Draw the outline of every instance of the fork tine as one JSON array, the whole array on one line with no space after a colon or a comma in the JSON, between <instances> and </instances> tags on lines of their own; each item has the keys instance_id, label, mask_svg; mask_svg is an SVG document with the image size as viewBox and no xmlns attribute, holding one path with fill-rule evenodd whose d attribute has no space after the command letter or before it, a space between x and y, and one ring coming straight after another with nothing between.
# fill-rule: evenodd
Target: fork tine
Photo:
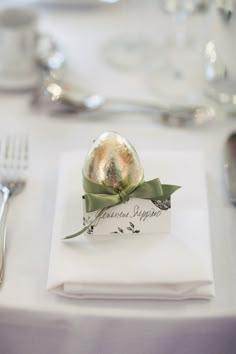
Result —
<instances>
[{"instance_id":1,"label":"fork tine","mask_svg":"<svg viewBox=\"0 0 236 354\"><path fill-rule=\"evenodd\" d=\"M29 153L29 139L27 135L25 138L25 160L27 163L28 165Z\"/></svg>"},{"instance_id":2,"label":"fork tine","mask_svg":"<svg viewBox=\"0 0 236 354\"><path fill-rule=\"evenodd\" d=\"M14 165L16 145L16 137L14 135L10 135L7 137L6 148L6 153L5 151L7 163L10 165L7 165L13 167Z\"/></svg>"},{"instance_id":3,"label":"fork tine","mask_svg":"<svg viewBox=\"0 0 236 354\"><path fill-rule=\"evenodd\" d=\"M4 156L6 160L7 160L9 156L10 144L11 139L10 136L7 136L5 143Z\"/></svg>"},{"instance_id":4,"label":"fork tine","mask_svg":"<svg viewBox=\"0 0 236 354\"><path fill-rule=\"evenodd\" d=\"M18 153L18 158L21 164L22 168L22 169L26 169L28 166L28 159L29 149L28 136L24 136L19 140Z\"/></svg>"},{"instance_id":5,"label":"fork tine","mask_svg":"<svg viewBox=\"0 0 236 354\"><path fill-rule=\"evenodd\" d=\"M15 161L14 165L18 171L19 171L23 170L24 164L24 157L23 159L24 153L23 154L24 146L24 136L18 136L16 137L15 148Z\"/></svg>"},{"instance_id":6,"label":"fork tine","mask_svg":"<svg viewBox=\"0 0 236 354\"><path fill-rule=\"evenodd\" d=\"M24 156L22 156L24 168L25 170L28 166L28 161L29 149L28 136L25 136L23 140L22 147L22 155Z\"/></svg>"},{"instance_id":7,"label":"fork tine","mask_svg":"<svg viewBox=\"0 0 236 354\"><path fill-rule=\"evenodd\" d=\"M14 135L12 136L11 137L11 143L10 147L11 147L10 151L10 155L13 160L15 160L16 156L16 147L17 149L16 142L16 136Z\"/></svg>"},{"instance_id":8,"label":"fork tine","mask_svg":"<svg viewBox=\"0 0 236 354\"><path fill-rule=\"evenodd\" d=\"M9 148L10 138L8 135L6 138L1 141L1 145L0 158L0 165L1 169L4 169L6 166L8 161L9 153Z\"/></svg>"}]
</instances>

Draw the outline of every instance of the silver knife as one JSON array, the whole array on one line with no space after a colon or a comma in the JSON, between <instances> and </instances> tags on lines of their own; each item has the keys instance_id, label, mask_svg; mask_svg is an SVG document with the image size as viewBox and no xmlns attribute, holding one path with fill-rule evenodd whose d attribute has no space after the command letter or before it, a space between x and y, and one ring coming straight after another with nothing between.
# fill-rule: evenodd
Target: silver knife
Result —
<instances>
[{"instance_id":1,"label":"silver knife","mask_svg":"<svg viewBox=\"0 0 236 354\"><path fill-rule=\"evenodd\" d=\"M236 132L235 132L230 135L226 141L224 149L224 176L226 188L229 199L230 200L232 204L236 206Z\"/></svg>"}]
</instances>

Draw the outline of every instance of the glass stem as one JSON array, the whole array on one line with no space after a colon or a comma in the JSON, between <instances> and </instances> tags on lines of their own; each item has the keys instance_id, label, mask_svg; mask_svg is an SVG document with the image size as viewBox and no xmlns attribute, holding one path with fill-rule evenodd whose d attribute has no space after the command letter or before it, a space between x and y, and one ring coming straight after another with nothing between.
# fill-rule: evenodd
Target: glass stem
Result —
<instances>
[{"instance_id":1,"label":"glass stem","mask_svg":"<svg viewBox=\"0 0 236 354\"><path fill-rule=\"evenodd\" d=\"M141 10L142 2L144 0L122 0L122 8L124 23L124 31L125 31L124 35L125 39L126 37L131 39L131 42L139 42L139 39L142 35L142 20L141 22L142 14L142 8Z\"/></svg>"},{"instance_id":2,"label":"glass stem","mask_svg":"<svg viewBox=\"0 0 236 354\"><path fill-rule=\"evenodd\" d=\"M186 11L178 11L175 15L175 28L176 26L175 35L175 44L177 48L178 49L182 49L186 46L187 40L187 17L188 15Z\"/></svg>"}]
</instances>

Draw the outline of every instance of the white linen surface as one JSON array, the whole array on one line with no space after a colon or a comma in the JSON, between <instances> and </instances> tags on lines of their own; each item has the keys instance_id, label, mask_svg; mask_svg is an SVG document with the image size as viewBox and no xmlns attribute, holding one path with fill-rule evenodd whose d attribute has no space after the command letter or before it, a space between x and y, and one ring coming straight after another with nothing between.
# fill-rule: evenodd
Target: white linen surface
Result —
<instances>
[{"instance_id":1,"label":"white linen surface","mask_svg":"<svg viewBox=\"0 0 236 354\"><path fill-rule=\"evenodd\" d=\"M74 151L63 155L59 175L58 193L55 213L48 280L48 290L61 295L80 298L169 299L210 298L214 295L214 286L212 270L211 252L208 223L208 215L205 178L202 157L200 153L172 152L146 152L140 155L145 173L145 181L159 176L163 183L179 184L183 187L172 196L172 235L162 235L115 236L111 238L93 238L83 235L69 241L62 241L63 237L76 231L82 227L82 186L81 173L85 152L81 151Z\"/></svg>"}]
</instances>

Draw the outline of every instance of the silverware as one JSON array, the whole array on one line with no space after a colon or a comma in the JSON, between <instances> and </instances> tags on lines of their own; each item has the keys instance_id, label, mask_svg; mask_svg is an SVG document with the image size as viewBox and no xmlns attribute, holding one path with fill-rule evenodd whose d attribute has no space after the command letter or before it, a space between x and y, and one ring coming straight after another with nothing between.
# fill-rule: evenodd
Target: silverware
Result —
<instances>
[{"instance_id":1,"label":"silverware","mask_svg":"<svg viewBox=\"0 0 236 354\"><path fill-rule=\"evenodd\" d=\"M215 117L215 112L212 107L202 106L162 106L148 102L125 99L113 98L105 98L103 95L87 93L59 81L45 80L42 86L35 90L31 102L31 104L35 107L46 109L50 114L55 115L63 113L88 113L100 111L105 112L111 112L142 113L151 115L158 119L158 121L166 125L181 126L191 124L199 124L207 122L211 120Z\"/></svg>"},{"instance_id":2,"label":"silverware","mask_svg":"<svg viewBox=\"0 0 236 354\"><path fill-rule=\"evenodd\" d=\"M230 200L232 204L236 206L236 132L230 135L227 140L225 144L224 151L224 179L227 193Z\"/></svg>"},{"instance_id":3,"label":"silverware","mask_svg":"<svg viewBox=\"0 0 236 354\"><path fill-rule=\"evenodd\" d=\"M65 63L66 61L64 53L61 48L58 42L51 35L47 34L40 34L36 59L38 65L41 70L41 73L43 77L43 80L48 77L52 78L55 80L63 77L65 68Z\"/></svg>"},{"instance_id":4,"label":"silverware","mask_svg":"<svg viewBox=\"0 0 236 354\"><path fill-rule=\"evenodd\" d=\"M2 204L0 210L0 242L1 246L0 251L0 287L3 283L5 264L6 236L6 228L7 214L9 206L9 201L11 197L21 192L26 184L26 175L25 173L28 166L28 141L27 137L8 136L6 139L0 142L0 191L2 195Z\"/></svg>"}]
</instances>

